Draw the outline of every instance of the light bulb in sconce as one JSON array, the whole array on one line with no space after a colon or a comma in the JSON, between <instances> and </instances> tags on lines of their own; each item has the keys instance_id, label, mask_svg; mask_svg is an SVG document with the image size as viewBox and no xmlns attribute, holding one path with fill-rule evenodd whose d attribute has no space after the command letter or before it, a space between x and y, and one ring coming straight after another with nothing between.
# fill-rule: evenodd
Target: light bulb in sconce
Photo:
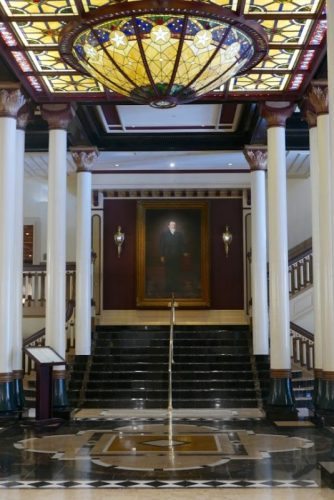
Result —
<instances>
[{"instance_id":1,"label":"light bulb in sconce","mask_svg":"<svg viewBox=\"0 0 334 500\"><path fill-rule=\"evenodd\" d=\"M121 226L118 226L117 231L114 235L114 240L116 247L117 245L117 250L118 258L120 258L122 247L123 244L125 239L125 235L121 230Z\"/></svg>"},{"instance_id":2,"label":"light bulb in sconce","mask_svg":"<svg viewBox=\"0 0 334 500\"><path fill-rule=\"evenodd\" d=\"M229 253L229 248L233 238L233 236L229 229L229 226L226 225L225 230L222 234L222 240L224 244L225 250L225 254L227 258Z\"/></svg>"}]
</instances>

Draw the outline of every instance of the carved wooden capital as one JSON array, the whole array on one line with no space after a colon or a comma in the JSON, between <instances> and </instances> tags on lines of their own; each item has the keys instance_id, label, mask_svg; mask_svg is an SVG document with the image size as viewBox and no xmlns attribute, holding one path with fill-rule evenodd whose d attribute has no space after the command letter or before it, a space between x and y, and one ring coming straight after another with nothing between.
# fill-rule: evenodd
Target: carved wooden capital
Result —
<instances>
[{"instance_id":1,"label":"carved wooden capital","mask_svg":"<svg viewBox=\"0 0 334 500\"><path fill-rule=\"evenodd\" d=\"M309 102L313 109L314 113L318 116L324 114L329 114L328 88L329 86L315 83L312 84L309 92L308 93L308 98Z\"/></svg>"},{"instance_id":2,"label":"carved wooden capital","mask_svg":"<svg viewBox=\"0 0 334 500\"><path fill-rule=\"evenodd\" d=\"M243 153L250 167L250 171L267 171L267 146L259 146L253 145L255 146L246 146L243 151Z\"/></svg>"},{"instance_id":3,"label":"carved wooden capital","mask_svg":"<svg viewBox=\"0 0 334 500\"><path fill-rule=\"evenodd\" d=\"M295 108L295 103L286 102L278 101L268 101L261 104L260 110L261 116L267 120L267 128L276 127L285 127L287 118L291 116Z\"/></svg>"},{"instance_id":4,"label":"carved wooden capital","mask_svg":"<svg viewBox=\"0 0 334 500\"><path fill-rule=\"evenodd\" d=\"M25 98L22 93L20 89L16 84L14 88L8 87L10 88L0 88L0 117L9 117L16 118L19 110L25 103Z\"/></svg>"},{"instance_id":5,"label":"carved wooden capital","mask_svg":"<svg viewBox=\"0 0 334 500\"><path fill-rule=\"evenodd\" d=\"M98 157L99 153L96 147L78 146L80 147L75 147L71 148L72 157L77 167L77 172L91 172L94 163Z\"/></svg>"},{"instance_id":6,"label":"carved wooden capital","mask_svg":"<svg viewBox=\"0 0 334 500\"><path fill-rule=\"evenodd\" d=\"M55 129L66 130L68 127L75 114L75 110L71 104L63 103L65 104L45 104L41 105L41 114L43 119L48 122L49 130Z\"/></svg>"},{"instance_id":7,"label":"carved wooden capital","mask_svg":"<svg viewBox=\"0 0 334 500\"><path fill-rule=\"evenodd\" d=\"M30 121L32 121L34 113L34 108L31 103L26 103L22 106L18 112L17 117L17 129L21 130L25 130L27 125Z\"/></svg>"}]
</instances>

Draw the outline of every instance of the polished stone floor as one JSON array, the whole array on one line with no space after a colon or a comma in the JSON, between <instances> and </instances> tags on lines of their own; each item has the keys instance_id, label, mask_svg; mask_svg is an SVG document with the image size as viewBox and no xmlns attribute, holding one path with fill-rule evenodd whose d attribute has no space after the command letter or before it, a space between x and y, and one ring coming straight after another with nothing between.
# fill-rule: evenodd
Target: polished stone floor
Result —
<instances>
[{"instance_id":1,"label":"polished stone floor","mask_svg":"<svg viewBox=\"0 0 334 500\"><path fill-rule=\"evenodd\" d=\"M271 423L265 420L258 411L221 412L155 413L120 413L104 410L77 412L72 420L58 427L38 428L32 418L19 421L0 421L0 498L19 498L6 495L14 490L55 490L59 491L85 489L85 494L94 490L118 489L116 498L123 498L123 490L135 491L130 498L137 498L138 490L172 491L193 491L191 498L199 498L199 490L210 491L210 499L214 499L213 492L224 487L230 494L230 489L268 491L313 490L313 498L327 498L315 496L326 491L321 488L320 462L332 461L334 453L334 428L318 428L307 420ZM95 498L87 496L79 498Z\"/></svg>"}]
</instances>

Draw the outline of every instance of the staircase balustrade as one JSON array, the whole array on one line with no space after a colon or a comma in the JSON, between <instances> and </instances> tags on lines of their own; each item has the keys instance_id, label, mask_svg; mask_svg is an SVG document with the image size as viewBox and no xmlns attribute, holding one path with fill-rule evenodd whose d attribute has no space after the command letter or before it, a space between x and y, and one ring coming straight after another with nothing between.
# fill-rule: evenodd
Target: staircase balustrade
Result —
<instances>
[{"instance_id":1,"label":"staircase balustrade","mask_svg":"<svg viewBox=\"0 0 334 500\"><path fill-rule=\"evenodd\" d=\"M289 291L290 297L304 290L308 287L312 285L313 281L312 251L313 250L309 250L309 252L300 257L289 262Z\"/></svg>"},{"instance_id":2,"label":"staircase balustrade","mask_svg":"<svg viewBox=\"0 0 334 500\"><path fill-rule=\"evenodd\" d=\"M306 368L310 370L314 369L314 335L298 325L290 321L290 326L291 346L292 358L293 362L297 363Z\"/></svg>"},{"instance_id":3,"label":"staircase balustrade","mask_svg":"<svg viewBox=\"0 0 334 500\"><path fill-rule=\"evenodd\" d=\"M28 307L37 306L44 307L46 298L46 276L47 274L45 265L30 265L24 267L23 276L22 301L24 309ZM74 300L75 294L75 266L72 264L67 264L66 269L66 301Z\"/></svg>"}]
</instances>

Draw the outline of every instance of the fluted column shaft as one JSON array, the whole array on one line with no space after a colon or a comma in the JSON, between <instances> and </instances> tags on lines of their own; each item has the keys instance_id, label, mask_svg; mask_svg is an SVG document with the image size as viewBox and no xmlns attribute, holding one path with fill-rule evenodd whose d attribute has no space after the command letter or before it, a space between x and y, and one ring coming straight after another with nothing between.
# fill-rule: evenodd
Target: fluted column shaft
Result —
<instances>
[{"instance_id":1,"label":"fluted column shaft","mask_svg":"<svg viewBox=\"0 0 334 500\"><path fill-rule=\"evenodd\" d=\"M244 154L250 166L251 172L251 193L252 213L251 236L251 278L252 300L252 322L253 354L258 355L269 355L269 328L268 305L267 274L267 241L266 218L266 181L267 155L267 149L260 146L249 146L244 150Z\"/></svg>"},{"instance_id":2,"label":"fluted column shaft","mask_svg":"<svg viewBox=\"0 0 334 500\"><path fill-rule=\"evenodd\" d=\"M0 413L14 412L17 408L15 397L13 375L13 319L14 315L13 300L14 266L14 256L13 251L15 239L15 228L16 181L15 176L16 170L15 166L16 160L16 119L18 111L25 102L20 90L16 88L0 89L0 235L1 239L0 252L0 316L1 320L0 333Z\"/></svg>"},{"instance_id":3,"label":"fluted column shaft","mask_svg":"<svg viewBox=\"0 0 334 500\"><path fill-rule=\"evenodd\" d=\"M92 178L91 169L93 164L97 157L97 152L95 148L76 147L78 148L72 148L72 155L77 167L77 214L76 237L76 326L75 351L77 355L91 355L91 252L92 245L91 240L91 190Z\"/></svg>"}]
</instances>

